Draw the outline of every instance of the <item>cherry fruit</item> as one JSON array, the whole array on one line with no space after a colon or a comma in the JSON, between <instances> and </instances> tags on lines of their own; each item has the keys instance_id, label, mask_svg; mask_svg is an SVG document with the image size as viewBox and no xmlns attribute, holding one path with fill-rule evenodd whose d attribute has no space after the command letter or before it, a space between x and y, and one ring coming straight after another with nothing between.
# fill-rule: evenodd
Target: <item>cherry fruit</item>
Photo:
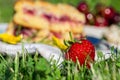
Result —
<instances>
[{"instance_id":1,"label":"cherry fruit","mask_svg":"<svg viewBox=\"0 0 120 80\"><path fill-rule=\"evenodd\" d=\"M81 2L77 7L77 8L80 12L87 13L88 11L88 6L86 2Z\"/></svg>"},{"instance_id":2,"label":"cherry fruit","mask_svg":"<svg viewBox=\"0 0 120 80\"><path fill-rule=\"evenodd\" d=\"M98 16L97 16L95 22L95 26L103 27L108 26L108 22L104 17Z\"/></svg>"},{"instance_id":3,"label":"cherry fruit","mask_svg":"<svg viewBox=\"0 0 120 80\"><path fill-rule=\"evenodd\" d=\"M114 17L113 18L113 22L115 23L119 23L120 21L120 13L115 13Z\"/></svg>"},{"instance_id":4,"label":"cherry fruit","mask_svg":"<svg viewBox=\"0 0 120 80\"><path fill-rule=\"evenodd\" d=\"M86 24L92 24L93 26L95 19L95 18L93 14L89 12L90 13L87 13L85 14L86 18Z\"/></svg>"},{"instance_id":5,"label":"cherry fruit","mask_svg":"<svg viewBox=\"0 0 120 80\"><path fill-rule=\"evenodd\" d=\"M109 7L105 8L104 11L103 9L101 13L103 14L101 15L107 19L113 19L113 18L115 14L115 10L113 8Z\"/></svg>"}]
</instances>

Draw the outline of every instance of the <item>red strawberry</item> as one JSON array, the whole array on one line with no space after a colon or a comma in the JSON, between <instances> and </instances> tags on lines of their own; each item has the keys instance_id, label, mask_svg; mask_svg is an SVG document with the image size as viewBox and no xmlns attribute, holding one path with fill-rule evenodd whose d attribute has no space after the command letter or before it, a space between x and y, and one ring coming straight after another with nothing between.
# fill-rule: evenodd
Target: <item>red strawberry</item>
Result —
<instances>
[{"instance_id":1,"label":"red strawberry","mask_svg":"<svg viewBox=\"0 0 120 80\"><path fill-rule=\"evenodd\" d=\"M77 42L73 43L70 47L68 51L65 55L65 59L69 60L73 60L71 61L76 62L77 58L80 64L81 65L85 65L86 62L87 67L90 68L90 63L94 61L95 53L95 49L93 45L90 41L86 40L82 40L81 43Z\"/></svg>"}]
</instances>

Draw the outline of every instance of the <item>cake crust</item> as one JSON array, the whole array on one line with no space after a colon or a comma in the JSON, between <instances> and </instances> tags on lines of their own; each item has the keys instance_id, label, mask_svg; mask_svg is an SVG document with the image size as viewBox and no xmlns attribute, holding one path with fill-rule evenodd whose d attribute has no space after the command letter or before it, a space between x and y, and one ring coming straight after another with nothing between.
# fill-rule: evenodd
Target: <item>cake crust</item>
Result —
<instances>
[{"instance_id":1,"label":"cake crust","mask_svg":"<svg viewBox=\"0 0 120 80\"><path fill-rule=\"evenodd\" d=\"M32 1L20 0L22 1L17 1L14 8L16 13L15 14L13 18L14 22L18 24L22 25L26 27L29 27L37 29L42 29L49 28L49 26L53 27L55 26L50 24L58 24L58 25L62 22L63 25L67 23L77 24L81 24L85 23L85 19L84 15L77 10L77 9L72 6L65 4L60 4L62 3L57 4L53 4L48 2L38 1ZM46 16L43 15L47 15L47 19ZM69 27L72 25L68 25ZM74 26L78 26L80 25L76 25ZM49 17L49 21L48 19ZM68 17L68 21L67 19ZM51 23L52 21L53 23Z\"/></svg>"}]
</instances>

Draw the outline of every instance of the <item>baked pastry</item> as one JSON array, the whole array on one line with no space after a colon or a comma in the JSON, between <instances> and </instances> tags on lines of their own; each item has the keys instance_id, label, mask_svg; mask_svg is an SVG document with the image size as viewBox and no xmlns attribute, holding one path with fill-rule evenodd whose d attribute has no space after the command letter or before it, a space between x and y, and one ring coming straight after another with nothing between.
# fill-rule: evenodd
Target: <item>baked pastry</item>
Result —
<instances>
[{"instance_id":1,"label":"baked pastry","mask_svg":"<svg viewBox=\"0 0 120 80\"><path fill-rule=\"evenodd\" d=\"M14 16L13 17L13 21L9 26L7 30L8 33L11 33L15 35L22 34L23 34L25 39L29 37L30 37L34 38L32 40L36 42L40 40L45 37L47 37L49 39L54 35L62 40L64 39L68 39L69 32L72 32L76 38L79 38L81 33L83 32L83 26L85 22L85 18L84 14L80 13L76 8L70 5L66 4L58 3L60 4L53 4L48 2L42 1L34 1L22 0L18 0L15 4L14 8L15 12Z\"/></svg>"}]
</instances>

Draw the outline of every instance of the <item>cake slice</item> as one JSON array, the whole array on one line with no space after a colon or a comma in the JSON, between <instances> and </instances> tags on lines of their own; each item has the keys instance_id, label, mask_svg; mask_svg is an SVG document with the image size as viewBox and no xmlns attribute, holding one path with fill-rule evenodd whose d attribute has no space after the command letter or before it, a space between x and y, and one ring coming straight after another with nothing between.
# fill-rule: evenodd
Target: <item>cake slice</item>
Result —
<instances>
[{"instance_id":1,"label":"cake slice","mask_svg":"<svg viewBox=\"0 0 120 80\"><path fill-rule=\"evenodd\" d=\"M53 4L48 2L42 1L34 1L22 0L18 0L15 4L14 8L15 12L14 17L13 15L13 20L12 25L11 25L8 27L7 32L12 32L12 34L16 35L20 34L24 34L25 39L26 38L30 37L34 37L35 42L40 40L45 37L48 37L49 40L53 35L61 39L61 40L69 38L68 37L69 32L72 32L75 36L80 37L79 35L83 32L83 26L85 22L85 18L84 14L80 13L76 8L70 5L66 4L58 3L60 4ZM15 29L10 29L11 26Z\"/></svg>"}]
</instances>

